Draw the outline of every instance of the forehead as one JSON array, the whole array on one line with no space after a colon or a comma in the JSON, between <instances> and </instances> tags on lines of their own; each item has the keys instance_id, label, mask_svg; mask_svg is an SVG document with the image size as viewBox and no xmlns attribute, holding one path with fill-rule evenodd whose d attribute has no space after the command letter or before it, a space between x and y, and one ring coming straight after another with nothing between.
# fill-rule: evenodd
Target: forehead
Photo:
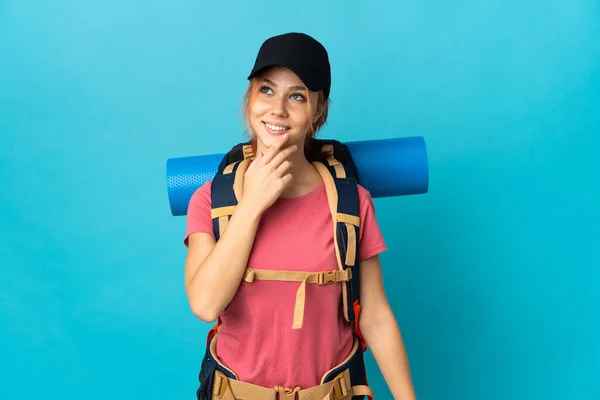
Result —
<instances>
[{"instance_id":1,"label":"forehead","mask_svg":"<svg viewBox=\"0 0 600 400\"><path fill-rule=\"evenodd\" d=\"M287 68L280 66L276 66L268 69L264 71L260 76L264 79L268 79L269 80L278 86L305 86L304 84L296 74Z\"/></svg>"}]
</instances>

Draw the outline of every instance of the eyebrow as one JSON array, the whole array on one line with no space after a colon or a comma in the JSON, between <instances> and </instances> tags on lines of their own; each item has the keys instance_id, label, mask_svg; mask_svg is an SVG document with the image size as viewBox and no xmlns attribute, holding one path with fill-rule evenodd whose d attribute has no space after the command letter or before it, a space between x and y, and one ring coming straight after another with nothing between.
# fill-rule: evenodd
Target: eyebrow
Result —
<instances>
[{"instance_id":1,"label":"eyebrow","mask_svg":"<svg viewBox=\"0 0 600 400\"><path fill-rule=\"evenodd\" d=\"M307 88L304 86L291 86L293 87L288 88L293 91L307 91ZM269 84L275 87L277 87L277 85L272 81L266 78L264 78L264 81Z\"/></svg>"}]
</instances>

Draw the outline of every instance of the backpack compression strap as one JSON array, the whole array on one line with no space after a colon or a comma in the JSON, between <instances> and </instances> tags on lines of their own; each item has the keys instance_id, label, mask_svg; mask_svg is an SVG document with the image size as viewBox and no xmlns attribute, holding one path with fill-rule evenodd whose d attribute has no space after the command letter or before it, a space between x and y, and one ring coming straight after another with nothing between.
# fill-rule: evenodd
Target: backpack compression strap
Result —
<instances>
[{"instance_id":1,"label":"backpack compression strap","mask_svg":"<svg viewBox=\"0 0 600 400\"><path fill-rule=\"evenodd\" d=\"M212 182L211 197L211 217L213 221L213 230L216 240L219 240L221 236L224 232L231 217L242 195L243 181L243 175L246 171L250 162L253 158L254 154L250 145L244 145L240 147L236 147L225 156Z\"/></svg>"},{"instance_id":2,"label":"backpack compression strap","mask_svg":"<svg viewBox=\"0 0 600 400\"><path fill-rule=\"evenodd\" d=\"M334 157L334 149L332 144L325 144L321 150L328 155L325 162L313 162L325 183L330 210L332 216L334 229L334 240L338 265L339 270L350 270L352 278L343 287L344 317L351 325L361 340L361 344L364 350L366 345L359 328L360 298L359 249L358 243L360 224L360 207L357 182L356 178L346 170L345 166Z\"/></svg>"}]
</instances>

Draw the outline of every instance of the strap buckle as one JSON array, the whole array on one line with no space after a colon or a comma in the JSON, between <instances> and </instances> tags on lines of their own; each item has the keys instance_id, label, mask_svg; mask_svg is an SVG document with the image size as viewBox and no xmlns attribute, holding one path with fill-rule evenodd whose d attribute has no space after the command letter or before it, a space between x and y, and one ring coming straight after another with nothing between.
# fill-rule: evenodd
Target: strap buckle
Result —
<instances>
[{"instance_id":1,"label":"strap buckle","mask_svg":"<svg viewBox=\"0 0 600 400\"><path fill-rule=\"evenodd\" d=\"M255 156L255 154L253 150L251 145L246 145L242 147L242 151L244 156L244 159L253 159Z\"/></svg>"},{"instance_id":2,"label":"strap buckle","mask_svg":"<svg viewBox=\"0 0 600 400\"><path fill-rule=\"evenodd\" d=\"M227 383L228 385L227 379L223 374L218 371L215 371L215 380L213 384L213 393L216 397L221 398L223 397L227 389Z\"/></svg>"},{"instance_id":3,"label":"strap buckle","mask_svg":"<svg viewBox=\"0 0 600 400\"><path fill-rule=\"evenodd\" d=\"M341 399L345 398L348 394L349 393L346 380L344 374L345 373L342 373L336 377L333 384L333 391L334 399Z\"/></svg>"},{"instance_id":4,"label":"strap buckle","mask_svg":"<svg viewBox=\"0 0 600 400\"><path fill-rule=\"evenodd\" d=\"M280 386L275 386L274 389L276 392L276 398L279 400L293 400L297 398L297 394L300 390L301 389L298 385L294 388L288 388Z\"/></svg>"},{"instance_id":5,"label":"strap buckle","mask_svg":"<svg viewBox=\"0 0 600 400\"><path fill-rule=\"evenodd\" d=\"M337 283L337 277L336 275L337 271L330 271L326 272L322 272L318 273L317 282L320 285L333 283Z\"/></svg>"},{"instance_id":6,"label":"strap buckle","mask_svg":"<svg viewBox=\"0 0 600 400\"><path fill-rule=\"evenodd\" d=\"M249 268L248 267L245 271L244 275L243 280L250 283L254 281L255 279L256 274L254 270Z\"/></svg>"}]
</instances>

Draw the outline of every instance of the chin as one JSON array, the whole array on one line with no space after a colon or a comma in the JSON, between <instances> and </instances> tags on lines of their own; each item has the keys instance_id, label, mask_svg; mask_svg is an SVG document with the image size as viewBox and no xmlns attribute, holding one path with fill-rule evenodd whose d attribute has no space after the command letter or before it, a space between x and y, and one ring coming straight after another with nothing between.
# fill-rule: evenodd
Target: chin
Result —
<instances>
[{"instance_id":1,"label":"chin","mask_svg":"<svg viewBox=\"0 0 600 400\"><path fill-rule=\"evenodd\" d=\"M266 131L262 129L256 133L258 141L268 148L279 140L283 134L273 134ZM288 131L289 138L283 147L286 147L298 140L297 137L292 131Z\"/></svg>"}]
</instances>

